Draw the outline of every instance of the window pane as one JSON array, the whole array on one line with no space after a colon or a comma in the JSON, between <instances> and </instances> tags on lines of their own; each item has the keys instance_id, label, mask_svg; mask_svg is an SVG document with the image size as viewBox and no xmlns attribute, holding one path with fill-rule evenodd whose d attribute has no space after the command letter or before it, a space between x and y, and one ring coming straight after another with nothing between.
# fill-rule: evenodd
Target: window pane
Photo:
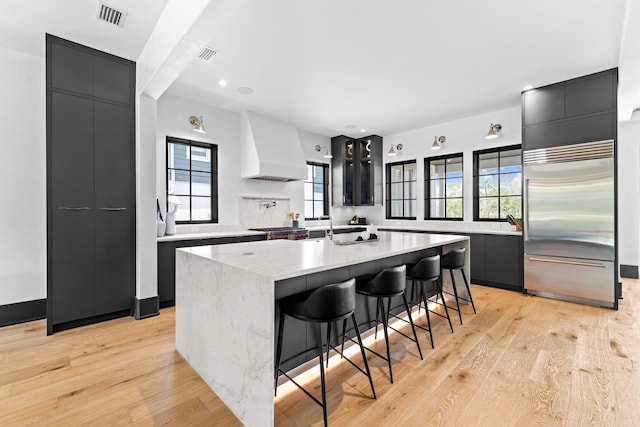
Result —
<instances>
[{"instance_id":1,"label":"window pane","mask_svg":"<svg viewBox=\"0 0 640 427\"><path fill-rule=\"evenodd\" d=\"M500 202L500 218L505 218L509 214L513 215L516 218L521 218L521 196L514 196L512 197L501 197Z\"/></svg>"},{"instance_id":2,"label":"window pane","mask_svg":"<svg viewBox=\"0 0 640 427\"><path fill-rule=\"evenodd\" d=\"M401 182L403 177L403 169L402 165L392 165L390 169L391 169L391 173L390 174L391 178L391 182Z\"/></svg>"},{"instance_id":3,"label":"window pane","mask_svg":"<svg viewBox=\"0 0 640 427\"><path fill-rule=\"evenodd\" d=\"M521 152L521 149L511 150L500 152L500 172L515 172L521 170Z\"/></svg>"},{"instance_id":4,"label":"window pane","mask_svg":"<svg viewBox=\"0 0 640 427\"><path fill-rule=\"evenodd\" d=\"M444 218L445 216L445 209L444 211L445 204L443 199L432 199L430 203L430 216L433 218Z\"/></svg>"},{"instance_id":5,"label":"window pane","mask_svg":"<svg viewBox=\"0 0 640 427\"><path fill-rule=\"evenodd\" d=\"M204 221L211 220L211 197L192 197L192 221Z\"/></svg>"},{"instance_id":6,"label":"window pane","mask_svg":"<svg viewBox=\"0 0 640 427\"><path fill-rule=\"evenodd\" d=\"M323 199L323 195L324 187L322 183L317 183L317 182L313 184L314 198L317 200L321 200Z\"/></svg>"},{"instance_id":7,"label":"window pane","mask_svg":"<svg viewBox=\"0 0 640 427\"><path fill-rule=\"evenodd\" d=\"M507 173L501 175L500 180L500 196L511 195L521 195L521 173Z\"/></svg>"},{"instance_id":8,"label":"window pane","mask_svg":"<svg viewBox=\"0 0 640 427\"><path fill-rule=\"evenodd\" d=\"M304 204L305 212L305 218L310 218L314 217L313 206L313 202L308 200L305 200Z\"/></svg>"},{"instance_id":9,"label":"window pane","mask_svg":"<svg viewBox=\"0 0 640 427\"><path fill-rule=\"evenodd\" d=\"M443 179L435 179L437 180L432 180L430 183L430 196L432 199L435 198L444 198L445 196L445 180Z\"/></svg>"},{"instance_id":10,"label":"window pane","mask_svg":"<svg viewBox=\"0 0 640 427\"><path fill-rule=\"evenodd\" d=\"M175 221L190 221L190 212L191 208L190 203L190 197L186 196L177 196L181 204L177 206L175 217Z\"/></svg>"},{"instance_id":11,"label":"window pane","mask_svg":"<svg viewBox=\"0 0 640 427\"><path fill-rule=\"evenodd\" d=\"M446 197L462 197L462 178L456 178L452 179L446 179Z\"/></svg>"},{"instance_id":12,"label":"window pane","mask_svg":"<svg viewBox=\"0 0 640 427\"><path fill-rule=\"evenodd\" d=\"M323 209L324 205L323 201L315 201L314 204L314 217L318 217L324 215Z\"/></svg>"},{"instance_id":13,"label":"window pane","mask_svg":"<svg viewBox=\"0 0 640 427\"><path fill-rule=\"evenodd\" d=\"M188 195L190 191L190 174L188 171L174 170L168 170L168 185L167 194L177 194Z\"/></svg>"},{"instance_id":14,"label":"window pane","mask_svg":"<svg viewBox=\"0 0 640 427\"><path fill-rule=\"evenodd\" d=\"M199 196L211 196L211 174L202 172L192 172L192 195Z\"/></svg>"},{"instance_id":15,"label":"window pane","mask_svg":"<svg viewBox=\"0 0 640 427\"><path fill-rule=\"evenodd\" d=\"M206 171L208 172L212 170L211 165L211 149L197 146L191 146L191 170Z\"/></svg>"},{"instance_id":16,"label":"window pane","mask_svg":"<svg viewBox=\"0 0 640 427\"><path fill-rule=\"evenodd\" d=\"M462 209L463 211L462 202L462 198L456 198L452 199L447 199L446 204L446 218L462 218L463 216Z\"/></svg>"},{"instance_id":17,"label":"window pane","mask_svg":"<svg viewBox=\"0 0 640 427\"><path fill-rule=\"evenodd\" d=\"M403 184L404 183L401 182L397 183L392 183L390 186L390 198L393 199L402 199L403 197Z\"/></svg>"},{"instance_id":18,"label":"window pane","mask_svg":"<svg viewBox=\"0 0 640 427\"><path fill-rule=\"evenodd\" d=\"M189 150L189 146L185 144L173 143L168 143L168 156L167 163L169 168L174 168L190 170Z\"/></svg>"},{"instance_id":19,"label":"window pane","mask_svg":"<svg viewBox=\"0 0 640 427\"><path fill-rule=\"evenodd\" d=\"M404 167L404 180L407 181L416 181L417 179L417 167L416 163L411 163L409 164L405 164Z\"/></svg>"},{"instance_id":20,"label":"window pane","mask_svg":"<svg viewBox=\"0 0 640 427\"><path fill-rule=\"evenodd\" d=\"M430 178L443 178L445 173L445 161L446 160L443 159L439 160L430 161Z\"/></svg>"},{"instance_id":21,"label":"window pane","mask_svg":"<svg viewBox=\"0 0 640 427\"><path fill-rule=\"evenodd\" d=\"M404 200L404 216L407 217L413 217L415 216L416 202L415 200Z\"/></svg>"},{"instance_id":22,"label":"window pane","mask_svg":"<svg viewBox=\"0 0 640 427\"><path fill-rule=\"evenodd\" d=\"M311 181L313 180L314 166L309 164L307 164L307 176L306 181L312 182Z\"/></svg>"},{"instance_id":23,"label":"window pane","mask_svg":"<svg viewBox=\"0 0 640 427\"><path fill-rule=\"evenodd\" d=\"M391 216L394 217L398 217L403 216L403 201L401 200L391 201Z\"/></svg>"},{"instance_id":24,"label":"window pane","mask_svg":"<svg viewBox=\"0 0 640 427\"><path fill-rule=\"evenodd\" d=\"M498 175L487 175L478 177L478 193L480 197L487 196L498 196Z\"/></svg>"},{"instance_id":25,"label":"window pane","mask_svg":"<svg viewBox=\"0 0 640 427\"><path fill-rule=\"evenodd\" d=\"M416 199L417 197L417 182L413 181L414 182L405 182L404 185L404 198L407 199Z\"/></svg>"},{"instance_id":26,"label":"window pane","mask_svg":"<svg viewBox=\"0 0 640 427\"><path fill-rule=\"evenodd\" d=\"M495 219L499 218L498 207L498 197L491 197L487 198L479 198L479 218L486 219Z\"/></svg>"},{"instance_id":27,"label":"window pane","mask_svg":"<svg viewBox=\"0 0 640 427\"><path fill-rule=\"evenodd\" d=\"M446 171L447 173L447 178L452 177L462 177L463 168L462 157L456 157L447 159Z\"/></svg>"},{"instance_id":28,"label":"window pane","mask_svg":"<svg viewBox=\"0 0 640 427\"><path fill-rule=\"evenodd\" d=\"M313 196L313 184L310 182L305 182L304 185L304 199L307 200L312 200Z\"/></svg>"},{"instance_id":29,"label":"window pane","mask_svg":"<svg viewBox=\"0 0 640 427\"><path fill-rule=\"evenodd\" d=\"M494 174L498 173L498 160L499 152L494 152L492 153L487 153L478 155L479 162L478 167L478 171L479 175Z\"/></svg>"}]
</instances>

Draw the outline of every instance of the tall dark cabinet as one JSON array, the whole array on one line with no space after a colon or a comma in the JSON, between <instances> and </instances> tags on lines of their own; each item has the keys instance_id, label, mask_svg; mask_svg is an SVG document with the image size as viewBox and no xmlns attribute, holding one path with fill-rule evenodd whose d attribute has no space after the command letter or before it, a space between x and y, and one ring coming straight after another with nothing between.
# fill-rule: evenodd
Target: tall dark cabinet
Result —
<instances>
[{"instance_id":1,"label":"tall dark cabinet","mask_svg":"<svg viewBox=\"0 0 640 427\"><path fill-rule=\"evenodd\" d=\"M374 135L356 139L341 135L331 139L333 159L332 164L332 206L370 206L382 204L382 137Z\"/></svg>"},{"instance_id":2,"label":"tall dark cabinet","mask_svg":"<svg viewBox=\"0 0 640 427\"><path fill-rule=\"evenodd\" d=\"M47 34L47 83L46 87L47 109L47 334L81 325L131 314L135 293L135 63Z\"/></svg>"}]
</instances>

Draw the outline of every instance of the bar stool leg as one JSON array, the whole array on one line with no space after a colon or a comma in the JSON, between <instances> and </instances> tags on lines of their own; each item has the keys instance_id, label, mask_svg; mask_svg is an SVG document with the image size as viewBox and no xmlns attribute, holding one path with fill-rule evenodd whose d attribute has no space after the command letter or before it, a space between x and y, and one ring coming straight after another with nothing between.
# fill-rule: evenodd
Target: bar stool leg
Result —
<instances>
[{"instance_id":1,"label":"bar stool leg","mask_svg":"<svg viewBox=\"0 0 640 427\"><path fill-rule=\"evenodd\" d=\"M421 289L420 291L422 295L422 301L424 302L425 306L425 311L428 324L428 328L430 340L432 348L432 349L435 348L433 339L431 326L430 319L428 304L426 296L426 291L424 288L424 282L421 281Z\"/></svg>"},{"instance_id":2,"label":"bar stool leg","mask_svg":"<svg viewBox=\"0 0 640 427\"><path fill-rule=\"evenodd\" d=\"M402 293L402 297L407 314L409 318L409 321L411 325L414 337L419 353L421 360L423 360L423 358L416 331L414 324L412 320L411 314L407 301L405 293Z\"/></svg>"},{"instance_id":3,"label":"bar stool leg","mask_svg":"<svg viewBox=\"0 0 640 427\"><path fill-rule=\"evenodd\" d=\"M465 274L464 269L460 269L466 288L468 292L469 298L473 308L474 314L476 314L476 310L475 307L471 293L468 281Z\"/></svg>"},{"instance_id":4,"label":"bar stool leg","mask_svg":"<svg viewBox=\"0 0 640 427\"><path fill-rule=\"evenodd\" d=\"M274 377L275 375L274 384L274 396L278 395L277 394L278 378L280 369L280 365L282 352L283 332L284 326L284 318L285 316L283 311L280 311L279 322L279 328L278 337L277 350L275 370Z\"/></svg>"},{"instance_id":5,"label":"bar stool leg","mask_svg":"<svg viewBox=\"0 0 640 427\"><path fill-rule=\"evenodd\" d=\"M326 365L327 369L329 366L329 355L330 349L331 329L331 322L327 322L327 346Z\"/></svg>"},{"instance_id":6,"label":"bar stool leg","mask_svg":"<svg viewBox=\"0 0 640 427\"><path fill-rule=\"evenodd\" d=\"M324 368L323 353L323 349L321 327L321 323L314 323L316 339L318 342L318 352L321 380L322 405L324 422L325 427L328 425L327 415L326 394L325 375Z\"/></svg>"},{"instance_id":7,"label":"bar stool leg","mask_svg":"<svg viewBox=\"0 0 640 427\"><path fill-rule=\"evenodd\" d=\"M454 332L448 309L446 303L445 298L444 300L443 287L441 281L437 281L436 284L438 286L438 290L445 312L450 328L452 333Z\"/></svg>"},{"instance_id":8,"label":"bar stool leg","mask_svg":"<svg viewBox=\"0 0 640 427\"><path fill-rule=\"evenodd\" d=\"M376 304L376 315L375 328L374 339L377 339L377 334L379 318L380 310L380 304L381 298L379 297L377 297Z\"/></svg>"},{"instance_id":9,"label":"bar stool leg","mask_svg":"<svg viewBox=\"0 0 640 427\"><path fill-rule=\"evenodd\" d=\"M344 344L346 332L347 323L347 319L344 319L343 322L342 340L341 351L341 359L343 358L344 348ZM351 315L356 319L355 318L354 314ZM355 320L354 321L355 324Z\"/></svg>"},{"instance_id":10,"label":"bar stool leg","mask_svg":"<svg viewBox=\"0 0 640 427\"><path fill-rule=\"evenodd\" d=\"M459 300L453 272L454 271L449 269L452 282L452 285L456 302L457 309L459 316L461 326L463 324L462 317L459 304Z\"/></svg>"},{"instance_id":11,"label":"bar stool leg","mask_svg":"<svg viewBox=\"0 0 640 427\"><path fill-rule=\"evenodd\" d=\"M393 383L392 367L389 342L387 327L388 327L388 319L385 313L384 304L382 298L378 298L380 310L382 315L383 328L387 353L387 359L389 370L390 378L390 382Z\"/></svg>"},{"instance_id":12,"label":"bar stool leg","mask_svg":"<svg viewBox=\"0 0 640 427\"><path fill-rule=\"evenodd\" d=\"M355 316L353 313L351 317L354 325L355 330L360 348L362 357L364 362L367 375L368 376L374 399L377 399L372 378L368 363L364 349L364 347L359 330ZM343 347L344 345L344 331L343 333ZM346 327L346 320L345 318L344 323Z\"/></svg>"}]
</instances>

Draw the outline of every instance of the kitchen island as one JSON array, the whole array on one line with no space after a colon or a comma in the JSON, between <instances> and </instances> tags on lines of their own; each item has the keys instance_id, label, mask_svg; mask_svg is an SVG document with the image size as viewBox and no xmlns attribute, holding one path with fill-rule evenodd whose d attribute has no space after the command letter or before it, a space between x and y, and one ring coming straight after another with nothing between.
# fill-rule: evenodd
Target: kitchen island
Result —
<instances>
[{"instance_id":1,"label":"kitchen island","mask_svg":"<svg viewBox=\"0 0 640 427\"><path fill-rule=\"evenodd\" d=\"M313 239L297 241L281 240L183 248L176 250L176 348L212 389L246 426L273 426L273 388L276 300L288 295L364 274L374 273L383 268L416 261L423 256L459 248L467 248L467 270L469 265L469 240L466 236L381 232L377 241L338 246L327 239Z\"/></svg>"}]
</instances>

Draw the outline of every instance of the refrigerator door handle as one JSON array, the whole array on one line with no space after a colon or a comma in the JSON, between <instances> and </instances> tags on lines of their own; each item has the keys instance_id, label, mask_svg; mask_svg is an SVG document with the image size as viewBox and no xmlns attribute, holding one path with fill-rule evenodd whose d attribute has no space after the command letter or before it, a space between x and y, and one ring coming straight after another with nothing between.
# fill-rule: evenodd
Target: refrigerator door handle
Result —
<instances>
[{"instance_id":1,"label":"refrigerator door handle","mask_svg":"<svg viewBox=\"0 0 640 427\"><path fill-rule=\"evenodd\" d=\"M557 260L549 259L534 257L529 257L529 261L542 262L560 264L572 265L581 266L592 267L605 268L605 265L601 263L582 262L572 261Z\"/></svg>"},{"instance_id":2,"label":"refrigerator door handle","mask_svg":"<svg viewBox=\"0 0 640 427\"><path fill-rule=\"evenodd\" d=\"M525 179L523 189L523 201L524 199L523 208L523 235L524 243L528 241L529 218L528 211L528 191L529 179Z\"/></svg>"}]
</instances>

